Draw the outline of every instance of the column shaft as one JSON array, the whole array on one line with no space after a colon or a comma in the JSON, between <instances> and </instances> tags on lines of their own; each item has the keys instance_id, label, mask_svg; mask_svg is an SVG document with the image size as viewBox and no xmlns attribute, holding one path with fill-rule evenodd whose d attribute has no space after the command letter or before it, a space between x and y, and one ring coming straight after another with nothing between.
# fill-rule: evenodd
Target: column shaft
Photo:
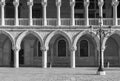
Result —
<instances>
[{"instance_id":1,"label":"column shaft","mask_svg":"<svg viewBox=\"0 0 120 81\"><path fill-rule=\"evenodd\" d=\"M102 64L103 69L104 67L104 50L102 50L101 56L102 58L101 60Z\"/></svg>"},{"instance_id":2,"label":"column shaft","mask_svg":"<svg viewBox=\"0 0 120 81\"><path fill-rule=\"evenodd\" d=\"M75 24L75 19L74 14L75 12L74 11L75 1L71 1L70 3L71 7L71 25L74 26Z\"/></svg>"},{"instance_id":3,"label":"column shaft","mask_svg":"<svg viewBox=\"0 0 120 81\"><path fill-rule=\"evenodd\" d=\"M71 68L75 68L75 50L72 50L71 53Z\"/></svg>"},{"instance_id":4,"label":"column shaft","mask_svg":"<svg viewBox=\"0 0 120 81\"><path fill-rule=\"evenodd\" d=\"M18 14L18 10L19 2L14 1L13 3L15 7L15 26L18 26L19 24Z\"/></svg>"},{"instance_id":5,"label":"column shaft","mask_svg":"<svg viewBox=\"0 0 120 81\"><path fill-rule=\"evenodd\" d=\"M47 24L47 18L46 20L47 16L46 18L46 13L47 1L46 2L44 1L42 2L43 10L43 25L46 26Z\"/></svg>"},{"instance_id":6,"label":"column shaft","mask_svg":"<svg viewBox=\"0 0 120 81\"><path fill-rule=\"evenodd\" d=\"M57 12L57 25L60 26L61 24L61 19L60 10L61 4L61 0L56 0Z\"/></svg>"},{"instance_id":7,"label":"column shaft","mask_svg":"<svg viewBox=\"0 0 120 81\"><path fill-rule=\"evenodd\" d=\"M103 18L103 4L104 4L103 0L99 0L98 2L99 10L99 17L102 17ZM103 20L102 18L100 22L101 22L101 25L103 25Z\"/></svg>"},{"instance_id":8,"label":"column shaft","mask_svg":"<svg viewBox=\"0 0 120 81\"><path fill-rule=\"evenodd\" d=\"M58 6L57 9L57 21L59 27L61 25L61 21L60 12L60 6Z\"/></svg>"},{"instance_id":9,"label":"column shaft","mask_svg":"<svg viewBox=\"0 0 120 81\"><path fill-rule=\"evenodd\" d=\"M113 10L113 25L118 25L117 12L117 7L119 3L117 0L113 0L112 2Z\"/></svg>"},{"instance_id":10,"label":"column shaft","mask_svg":"<svg viewBox=\"0 0 120 81\"><path fill-rule=\"evenodd\" d=\"M19 68L19 50L14 50L14 66L15 68Z\"/></svg>"},{"instance_id":11,"label":"column shaft","mask_svg":"<svg viewBox=\"0 0 120 81\"><path fill-rule=\"evenodd\" d=\"M88 17L89 13L88 12L89 0L84 0L85 13L85 25L88 26L89 26L89 15Z\"/></svg>"},{"instance_id":12,"label":"column shaft","mask_svg":"<svg viewBox=\"0 0 120 81\"><path fill-rule=\"evenodd\" d=\"M33 2L31 1L32 2L27 2L27 4L29 7L29 25L32 26L33 24L32 14L32 10Z\"/></svg>"},{"instance_id":13,"label":"column shaft","mask_svg":"<svg viewBox=\"0 0 120 81\"><path fill-rule=\"evenodd\" d=\"M29 6L29 12L30 10L29 15L29 25L32 26L33 25L32 14L32 6Z\"/></svg>"},{"instance_id":14,"label":"column shaft","mask_svg":"<svg viewBox=\"0 0 120 81\"><path fill-rule=\"evenodd\" d=\"M42 53L43 51L42 56L42 64L43 68L47 68L47 50L43 50Z\"/></svg>"},{"instance_id":15,"label":"column shaft","mask_svg":"<svg viewBox=\"0 0 120 81\"><path fill-rule=\"evenodd\" d=\"M5 2L1 2L1 25L4 26L5 24L5 18L4 13L5 15L4 10L5 6Z\"/></svg>"}]
</instances>

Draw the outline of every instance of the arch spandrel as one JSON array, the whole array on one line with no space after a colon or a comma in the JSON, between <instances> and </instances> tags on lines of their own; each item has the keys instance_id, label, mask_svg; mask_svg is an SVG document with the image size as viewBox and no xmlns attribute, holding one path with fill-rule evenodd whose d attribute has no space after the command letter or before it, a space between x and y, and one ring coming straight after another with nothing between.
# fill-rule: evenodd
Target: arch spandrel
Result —
<instances>
[{"instance_id":1,"label":"arch spandrel","mask_svg":"<svg viewBox=\"0 0 120 81\"><path fill-rule=\"evenodd\" d=\"M19 48L20 48L21 43L25 36L26 36L30 34L35 35L33 36L37 37L41 44L42 47L43 45L43 40L39 34L38 32L34 31L25 31L21 33L18 37L16 41L16 47Z\"/></svg>"}]
</instances>

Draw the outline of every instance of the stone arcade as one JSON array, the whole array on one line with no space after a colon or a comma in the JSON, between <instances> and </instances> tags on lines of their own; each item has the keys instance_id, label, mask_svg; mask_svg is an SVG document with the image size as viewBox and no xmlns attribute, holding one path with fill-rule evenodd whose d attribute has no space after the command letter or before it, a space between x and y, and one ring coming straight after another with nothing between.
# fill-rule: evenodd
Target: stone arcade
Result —
<instances>
[{"instance_id":1,"label":"stone arcade","mask_svg":"<svg viewBox=\"0 0 120 81\"><path fill-rule=\"evenodd\" d=\"M0 13L1 17L0 22L0 66L13 66L17 68L24 66L25 67L29 66L36 67L41 67L45 68L50 67L69 67L73 68L81 66L98 66L99 56L98 49L99 51L99 38L96 34L96 28L98 28L99 22L98 16L102 16L102 26L104 30L105 28L105 32L109 32L108 26L112 26L111 34L110 35L106 35L102 40L102 50L104 57L103 56L104 61L103 64L105 67L109 61L111 67L112 66L120 66L120 31L120 12L117 12L120 8L118 0L110 0L109 2L106 0L1 0L0 3ZM92 29L89 27L92 26Z\"/></svg>"}]
</instances>

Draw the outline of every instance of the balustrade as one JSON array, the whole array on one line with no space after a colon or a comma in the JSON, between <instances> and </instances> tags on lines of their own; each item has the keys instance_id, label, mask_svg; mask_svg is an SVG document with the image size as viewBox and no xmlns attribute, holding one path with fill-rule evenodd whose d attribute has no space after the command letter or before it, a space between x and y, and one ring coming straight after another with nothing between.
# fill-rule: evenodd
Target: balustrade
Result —
<instances>
[{"instance_id":1,"label":"balustrade","mask_svg":"<svg viewBox=\"0 0 120 81\"><path fill-rule=\"evenodd\" d=\"M44 26L44 22L43 18L34 18L32 19L33 25L34 26ZM20 18L18 19L19 21L19 25L17 26L30 26L29 23L29 18ZM85 22L85 18L75 18L75 26L86 26ZM45 26L57 26L57 18L47 18L47 25ZM110 26L114 25L113 20L113 18L103 18L103 26L105 26L112 25ZM71 19L69 18L61 18L61 26L70 26L71 24ZM13 18L5 18L5 26L11 26L15 25L15 19ZM97 18L89 18L89 25L95 26L99 25L99 19ZM120 18L118 18L118 25L120 25ZM1 23L0 21L0 24L2 27ZM1 18L0 20L1 22Z\"/></svg>"}]
</instances>

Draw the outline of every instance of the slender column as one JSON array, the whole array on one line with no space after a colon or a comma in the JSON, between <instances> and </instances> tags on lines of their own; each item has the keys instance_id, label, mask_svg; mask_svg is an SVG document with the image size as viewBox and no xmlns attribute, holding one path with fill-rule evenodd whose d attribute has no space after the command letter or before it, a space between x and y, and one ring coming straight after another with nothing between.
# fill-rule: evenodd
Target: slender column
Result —
<instances>
[{"instance_id":1,"label":"slender column","mask_svg":"<svg viewBox=\"0 0 120 81\"><path fill-rule=\"evenodd\" d=\"M85 25L88 26L89 26L89 16L88 18L89 13L88 12L89 0L84 0L85 13Z\"/></svg>"},{"instance_id":2,"label":"slender column","mask_svg":"<svg viewBox=\"0 0 120 81\"><path fill-rule=\"evenodd\" d=\"M118 25L117 16L117 7L119 3L119 1L117 0L112 0L113 12L113 25Z\"/></svg>"},{"instance_id":3,"label":"slender column","mask_svg":"<svg viewBox=\"0 0 120 81\"><path fill-rule=\"evenodd\" d=\"M102 64L102 68L104 68L104 49L105 51L104 47L101 51L101 55L102 59L101 60Z\"/></svg>"},{"instance_id":4,"label":"slender column","mask_svg":"<svg viewBox=\"0 0 120 81\"><path fill-rule=\"evenodd\" d=\"M18 11L19 1L17 0L15 0L13 3L15 7L15 26L18 26L19 24L18 15Z\"/></svg>"},{"instance_id":5,"label":"slender column","mask_svg":"<svg viewBox=\"0 0 120 81\"><path fill-rule=\"evenodd\" d=\"M47 0L42 0L43 12L43 25L46 26L47 24L47 20L46 17L47 19L46 14L46 10L47 4Z\"/></svg>"},{"instance_id":6,"label":"slender column","mask_svg":"<svg viewBox=\"0 0 120 81\"><path fill-rule=\"evenodd\" d=\"M44 46L42 49L41 47L42 53L42 66L43 68L47 68L47 54L48 48L47 50Z\"/></svg>"},{"instance_id":7,"label":"slender column","mask_svg":"<svg viewBox=\"0 0 120 81\"><path fill-rule=\"evenodd\" d=\"M103 8L102 10L104 2L103 0L98 0L99 12L99 17L103 17ZM101 25L103 25L103 19L101 19L100 23L101 21Z\"/></svg>"},{"instance_id":8,"label":"slender column","mask_svg":"<svg viewBox=\"0 0 120 81\"><path fill-rule=\"evenodd\" d=\"M75 4L75 0L71 0L70 2L71 10L71 25L74 26L75 25L75 21L74 14L75 13L74 10Z\"/></svg>"},{"instance_id":9,"label":"slender column","mask_svg":"<svg viewBox=\"0 0 120 81\"><path fill-rule=\"evenodd\" d=\"M0 2L1 8L1 25L4 26L5 24L5 19L4 16L5 18L4 13L5 1L6 0L3 0Z\"/></svg>"},{"instance_id":10,"label":"slender column","mask_svg":"<svg viewBox=\"0 0 120 81\"><path fill-rule=\"evenodd\" d=\"M15 68L19 68L19 49L15 48L14 51L14 66Z\"/></svg>"},{"instance_id":11,"label":"slender column","mask_svg":"<svg viewBox=\"0 0 120 81\"><path fill-rule=\"evenodd\" d=\"M28 2L27 3L28 7L29 5L29 25L32 26L33 24L32 15L32 11L33 1L31 0Z\"/></svg>"},{"instance_id":12,"label":"slender column","mask_svg":"<svg viewBox=\"0 0 120 81\"><path fill-rule=\"evenodd\" d=\"M75 47L71 48L71 68L75 68L76 67L75 60L75 53L76 49L74 48Z\"/></svg>"},{"instance_id":13,"label":"slender column","mask_svg":"<svg viewBox=\"0 0 120 81\"><path fill-rule=\"evenodd\" d=\"M57 25L60 26L61 25L61 21L60 10L61 4L61 0L56 0L57 12Z\"/></svg>"}]
</instances>

